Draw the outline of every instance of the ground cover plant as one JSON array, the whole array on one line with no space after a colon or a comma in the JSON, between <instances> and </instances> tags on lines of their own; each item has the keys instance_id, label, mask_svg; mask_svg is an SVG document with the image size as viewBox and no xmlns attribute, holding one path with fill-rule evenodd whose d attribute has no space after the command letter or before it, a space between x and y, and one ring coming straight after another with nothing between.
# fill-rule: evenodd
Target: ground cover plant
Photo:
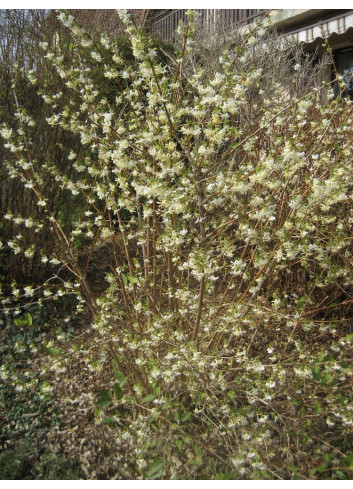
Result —
<instances>
[{"instance_id":1,"label":"ground cover plant","mask_svg":"<svg viewBox=\"0 0 353 489\"><path fill-rule=\"evenodd\" d=\"M31 307L67 296L76 298L76 313L86 313L79 333L51 329L41 340L41 351L48 356L47 366L39 362L43 402L47 394L59 409L72 404L88 416L97 436L105 440L79 457L86 478L211 479L351 478L353 463L352 432L352 199L352 103L344 97L332 98L330 84L320 80L320 72L308 74L295 46L271 36L265 23L234 34L210 64L197 43L197 14L188 12L188 24L179 26L180 46L162 57L146 34L135 27L126 12L120 10L134 59L127 62L116 42L107 36L95 41L65 11L59 15L62 22L72 33L72 42L64 57L59 35L54 44L42 43L45 55L65 84L66 92L42 92L51 112L46 124L79 138L82 149L68 152L69 173L55 165L49 153L38 155L31 148L36 119L18 107L12 124L3 124L1 133L7 151L6 172L29 190L41 211L41 219L9 212L3 217L15 227L12 239L2 244L2 250L52 265L54 274L40 285L4 287L2 301L7 329L32 327ZM67 229L65 201L60 203L60 213L52 205L50 178L70 195L69 206L77 198L77 213L71 227ZM27 229L40 233L44 228L55 243L50 247L27 239ZM4 386L16 382L5 363L0 367ZM110 86L95 83L97 62ZM30 342L16 343L17 353L33 348ZM73 307L62 313L62 325L74 315ZM79 436L81 445L89 438L86 431ZM29 79L36 85L35 72L30 72ZM103 476L96 461L106 468Z\"/></svg>"}]
</instances>

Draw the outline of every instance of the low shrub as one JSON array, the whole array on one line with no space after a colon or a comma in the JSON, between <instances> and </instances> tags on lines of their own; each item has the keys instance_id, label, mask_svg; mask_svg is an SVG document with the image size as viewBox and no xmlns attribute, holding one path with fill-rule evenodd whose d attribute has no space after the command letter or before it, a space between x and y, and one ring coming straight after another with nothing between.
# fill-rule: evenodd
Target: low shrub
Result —
<instances>
[{"instance_id":1,"label":"low shrub","mask_svg":"<svg viewBox=\"0 0 353 489\"><path fill-rule=\"evenodd\" d=\"M0 455L0 476L1 480L32 480L36 479L45 480L71 480L80 479L82 475L79 469L75 468L71 463L55 453L50 451L44 452L40 454L39 450L28 442L21 442L14 448L3 451Z\"/></svg>"},{"instance_id":2,"label":"low shrub","mask_svg":"<svg viewBox=\"0 0 353 489\"><path fill-rule=\"evenodd\" d=\"M5 218L19 226L18 236L3 246L30 257L35 248L24 240L20 227L47 228L55 239L55 250L39 250L42 262L61 266L65 273L39 287L14 287L13 295L36 301L72 293L92 312L99 361L90 362L91 369L101 371L102 355L112 366L112 384L103 386L97 398L95 417L116 430L117 451L129 454L119 476L151 478L349 478L351 471L352 406L350 396L352 377L351 351L352 239L352 103L330 97L327 82L297 91L301 65L293 59L294 47L278 45L287 55L292 84L274 80L274 64L267 61L270 34L260 25L239 33L239 42L223 52L214 72L195 64L194 13L190 12L188 25L179 27L182 45L170 67L163 66L146 36L133 26L125 12L121 12L135 59L134 66L127 64L115 44L103 36L100 42L94 41L64 12L60 17L76 38L69 61L49 50L46 55L66 84L81 101L80 110L73 111L69 102L46 121L80 136L85 154L69 153L74 176L62 175L50 160L38 167L26 129L35 122L19 110L15 127L3 127L1 133L9 153L7 164L10 175L23 181L33 191L46 217L40 222L8 213ZM65 232L61 220L52 213L42 175L49 176L85 204L70 233ZM88 275L94 252L104 243L111 251L105 293L101 298L94 293ZM91 80L91 58L102 65L105 77L116 82L117 98L109 101ZM83 237L86 245L84 260L80 260L75 246ZM270 73L273 81L271 94L262 88ZM52 349L59 365L70 361ZM10 298L3 299L4 308L9 307ZM72 355L86 354L72 348Z\"/></svg>"}]
</instances>

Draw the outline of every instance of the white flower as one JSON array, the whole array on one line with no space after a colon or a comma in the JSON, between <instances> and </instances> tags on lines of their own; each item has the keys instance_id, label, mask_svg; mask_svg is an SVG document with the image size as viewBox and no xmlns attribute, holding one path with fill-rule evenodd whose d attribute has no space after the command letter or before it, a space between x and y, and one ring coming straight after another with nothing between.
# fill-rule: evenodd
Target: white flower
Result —
<instances>
[{"instance_id":1,"label":"white flower","mask_svg":"<svg viewBox=\"0 0 353 489\"><path fill-rule=\"evenodd\" d=\"M114 232L112 231L108 228L104 228L101 232L101 236L104 240L104 238L110 238L113 234L114 236Z\"/></svg>"},{"instance_id":2,"label":"white flower","mask_svg":"<svg viewBox=\"0 0 353 489\"><path fill-rule=\"evenodd\" d=\"M55 265L60 264L60 261L55 258L52 258L50 261L51 264Z\"/></svg>"},{"instance_id":3,"label":"white flower","mask_svg":"<svg viewBox=\"0 0 353 489\"><path fill-rule=\"evenodd\" d=\"M58 17L64 25L69 28L72 27L74 18L72 15L68 15L65 13L61 13Z\"/></svg>"},{"instance_id":4,"label":"white flower","mask_svg":"<svg viewBox=\"0 0 353 489\"><path fill-rule=\"evenodd\" d=\"M258 372L263 371L265 370L265 366L260 362L254 365L254 371Z\"/></svg>"},{"instance_id":5,"label":"white flower","mask_svg":"<svg viewBox=\"0 0 353 489\"><path fill-rule=\"evenodd\" d=\"M19 297L20 293L20 289L14 289L13 288L12 293L14 296L15 297Z\"/></svg>"},{"instance_id":6,"label":"white flower","mask_svg":"<svg viewBox=\"0 0 353 489\"><path fill-rule=\"evenodd\" d=\"M33 227L34 223L32 219L30 218L28 219L26 219L25 221L25 225L28 229L29 228Z\"/></svg>"},{"instance_id":7,"label":"white flower","mask_svg":"<svg viewBox=\"0 0 353 489\"><path fill-rule=\"evenodd\" d=\"M24 252L26 253L24 253L27 258L30 258L34 256L34 250L30 248L29 248Z\"/></svg>"},{"instance_id":8,"label":"white flower","mask_svg":"<svg viewBox=\"0 0 353 489\"><path fill-rule=\"evenodd\" d=\"M326 420L326 423L328 426L330 428L335 426L335 422L331 421L332 420L328 417Z\"/></svg>"},{"instance_id":9,"label":"white flower","mask_svg":"<svg viewBox=\"0 0 353 489\"><path fill-rule=\"evenodd\" d=\"M102 61L102 58L100 54L94 51L91 52L91 57L97 61L99 62Z\"/></svg>"},{"instance_id":10,"label":"white flower","mask_svg":"<svg viewBox=\"0 0 353 489\"><path fill-rule=\"evenodd\" d=\"M33 296L34 290L32 286L28 286L24 288L25 295L28 296L32 297Z\"/></svg>"},{"instance_id":11,"label":"white flower","mask_svg":"<svg viewBox=\"0 0 353 489\"><path fill-rule=\"evenodd\" d=\"M147 55L149 58L153 58L157 56L157 54L155 50L154 49L150 49L147 54Z\"/></svg>"},{"instance_id":12,"label":"white flower","mask_svg":"<svg viewBox=\"0 0 353 489\"><path fill-rule=\"evenodd\" d=\"M0 130L0 135L6 140L7 140L11 139L12 133L12 129L10 129L4 128Z\"/></svg>"}]
</instances>

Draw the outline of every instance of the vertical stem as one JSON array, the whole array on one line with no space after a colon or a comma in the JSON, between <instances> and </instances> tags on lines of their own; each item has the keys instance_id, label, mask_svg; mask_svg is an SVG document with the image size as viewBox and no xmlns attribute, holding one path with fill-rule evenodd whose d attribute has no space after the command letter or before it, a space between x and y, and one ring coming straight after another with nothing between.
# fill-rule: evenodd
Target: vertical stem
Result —
<instances>
[{"instance_id":1,"label":"vertical stem","mask_svg":"<svg viewBox=\"0 0 353 489\"><path fill-rule=\"evenodd\" d=\"M155 204L155 199L153 199L153 234L152 238L153 244L152 242L153 252L153 291L152 295L154 304L156 304L156 291L157 271L157 264L156 251L157 253L156 244L156 238L157 240L156 231L156 225Z\"/></svg>"},{"instance_id":2,"label":"vertical stem","mask_svg":"<svg viewBox=\"0 0 353 489\"><path fill-rule=\"evenodd\" d=\"M169 305L171 312L175 312L175 301L173 296L171 296L174 292L174 287L173 272L174 274L172 259L172 254L169 250L167 254L168 278L169 294Z\"/></svg>"},{"instance_id":3,"label":"vertical stem","mask_svg":"<svg viewBox=\"0 0 353 489\"><path fill-rule=\"evenodd\" d=\"M120 214L117 210L116 214L118 219L120 231L123 239L124 248L126 257L128 263L129 269L130 274L133 274L133 267L130 256L126 240L125 234L123 229L123 225L121 219Z\"/></svg>"},{"instance_id":4,"label":"vertical stem","mask_svg":"<svg viewBox=\"0 0 353 489\"><path fill-rule=\"evenodd\" d=\"M204 208L202 203L204 199L203 198L203 189L201 183L201 176L199 172L197 176L196 186L198 197L199 216L200 224L201 248L204 248L206 235L205 228L205 217ZM202 310L203 305L205 284L206 282L204 275L201 279L200 284L198 304L198 309L196 321L193 333L193 339L196 340L199 333Z\"/></svg>"},{"instance_id":5,"label":"vertical stem","mask_svg":"<svg viewBox=\"0 0 353 489\"><path fill-rule=\"evenodd\" d=\"M203 302L205 285L205 279L203 276L200 283L198 306L198 308L197 317L193 333L193 339L196 340L199 332L200 327L200 323L202 311Z\"/></svg>"},{"instance_id":6,"label":"vertical stem","mask_svg":"<svg viewBox=\"0 0 353 489\"><path fill-rule=\"evenodd\" d=\"M147 221L146 226L147 224L146 237L146 266L145 271L146 285L150 284L149 283L149 272L150 252L150 218L148 218Z\"/></svg>"},{"instance_id":7,"label":"vertical stem","mask_svg":"<svg viewBox=\"0 0 353 489\"><path fill-rule=\"evenodd\" d=\"M147 258L146 245L143 241L141 244L143 260L144 274L146 282L148 281L148 271ZM142 229L143 227L143 220L141 206L139 199L139 197L137 197L137 203L136 207L137 211L139 224Z\"/></svg>"}]
</instances>

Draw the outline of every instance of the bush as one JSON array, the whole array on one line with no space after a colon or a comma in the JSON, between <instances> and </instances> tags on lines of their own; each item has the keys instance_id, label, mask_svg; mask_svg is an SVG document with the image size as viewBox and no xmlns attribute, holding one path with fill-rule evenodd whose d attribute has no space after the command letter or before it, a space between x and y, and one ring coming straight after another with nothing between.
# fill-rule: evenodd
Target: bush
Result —
<instances>
[{"instance_id":1,"label":"bush","mask_svg":"<svg viewBox=\"0 0 353 489\"><path fill-rule=\"evenodd\" d=\"M215 72L198 65L193 38L194 12L189 14L189 25L179 27L182 43L173 66L163 66L150 40L134 27L122 11L135 60L134 66L126 64L116 44L105 37L96 43L64 13L60 17L76 38L69 60L49 50L46 55L81 105L73 111L70 102L47 119L48 124L79 135L85 152L68 155L73 171L70 178L49 162L37 167L27 134L34 120L19 112L16 127L3 127L1 134L7 143L9 175L20 178L33 191L44 214L43 221L29 223L36 229L45 226L56 241L53 252L40 250L42 263L59 264L68 271L54 292L47 281L42 288L16 288L14 295L38 298L74 293L91 309L98 348L112 360L115 379L99 393L95 416L110 425L125 420L116 434L119 451L128 448L129 458L121 473L146 478L248 478L349 476L350 468L338 459L351 448L348 434L352 429L349 389L353 369L349 361L352 282L352 103L330 98L325 82L298 90L299 62L291 57L296 50L281 46L288 58L287 74L292 73L292 84L281 85L282 78L276 80L272 63L263 63L270 37L261 25L238 35L242 41L224 51ZM53 213L43 179L49 175L64 189L85 203L70 232L66 232L59 217ZM94 250L104 243L111 247L111 260L104 297L96 297L87 276ZM117 98L110 101L91 78L91 59L104 66L104 76L116 83ZM19 235L4 247L31 257L33 247ZM86 244L85 262L80 261L75 247L82 238ZM18 216L8 214L5 218L16 225L29 224ZM263 90L264 80L271 74L273 92ZM323 461L324 450L336 447Z\"/></svg>"},{"instance_id":2,"label":"bush","mask_svg":"<svg viewBox=\"0 0 353 489\"><path fill-rule=\"evenodd\" d=\"M38 448L34 447L28 442L22 442L14 448L3 451L0 456L0 474L1 480L31 480L35 479L46 480L67 480L80 479L81 474L79 469L75 468L71 463L53 452L49 451L40 454Z\"/></svg>"}]
</instances>

